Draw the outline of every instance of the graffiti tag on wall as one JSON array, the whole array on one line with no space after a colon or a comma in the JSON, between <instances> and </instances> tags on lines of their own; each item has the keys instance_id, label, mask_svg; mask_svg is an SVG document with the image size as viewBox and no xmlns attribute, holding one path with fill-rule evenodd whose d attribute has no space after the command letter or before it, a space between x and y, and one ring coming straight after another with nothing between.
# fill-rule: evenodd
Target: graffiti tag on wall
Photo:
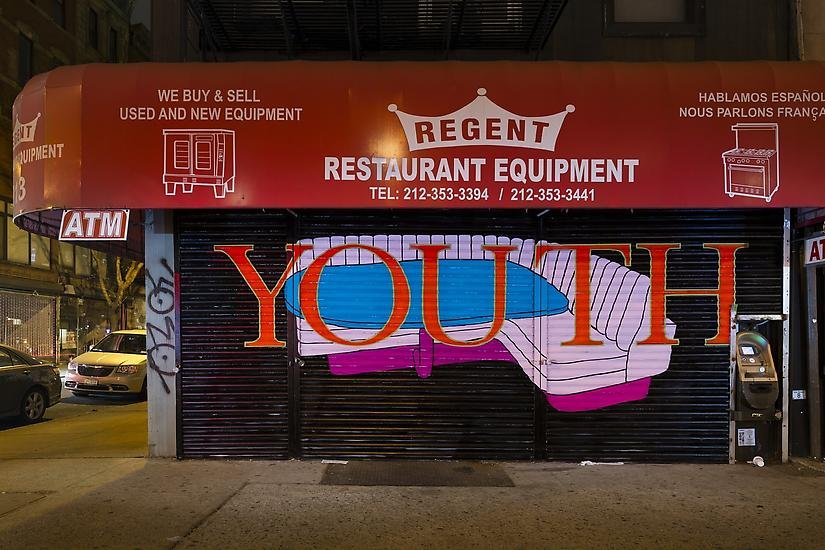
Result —
<instances>
[{"instance_id":1,"label":"graffiti tag on wall","mask_svg":"<svg viewBox=\"0 0 825 550\"><path fill-rule=\"evenodd\" d=\"M147 363L151 369L158 374L166 393L170 394L171 390L165 377L175 376L177 372L176 360L174 310L175 306L175 296L174 273L166 258L160 258L160 273L154 272L147 267L146 271L147 289L147 303L150 313L147 317Z\"/></svg>"}]
</instances>

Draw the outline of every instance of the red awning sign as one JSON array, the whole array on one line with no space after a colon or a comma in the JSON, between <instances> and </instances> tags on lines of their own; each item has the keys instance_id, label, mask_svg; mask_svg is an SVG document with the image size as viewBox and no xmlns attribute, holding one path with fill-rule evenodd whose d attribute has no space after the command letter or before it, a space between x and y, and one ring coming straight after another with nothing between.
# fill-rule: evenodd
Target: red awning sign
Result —
<instances>
[{"instance_id":1,"label":"red awning sign","mask_svg":"<svg viewBox=\"0 0 825 550\"><path fill-rule=\"evenodd\" d=\"M66 241L126 241L129 217L129 210L124 209L110 210L64 210L60 227L59 240Z\"/></svg>"},{"instance_id":2,"label":"red awning sign","mask_svg":"<svg viewBox=\"0 0 825 550\"><path fill-rule=\"evenodd\" d=\"M13 104L15 216L49 209L324 208L743 208L825 206L821 143L825 142L825 62L674 63L456 62L419 63L313 62L213 64L108 64L62 67L31 79Z\"/></svg>"}]
</instances>

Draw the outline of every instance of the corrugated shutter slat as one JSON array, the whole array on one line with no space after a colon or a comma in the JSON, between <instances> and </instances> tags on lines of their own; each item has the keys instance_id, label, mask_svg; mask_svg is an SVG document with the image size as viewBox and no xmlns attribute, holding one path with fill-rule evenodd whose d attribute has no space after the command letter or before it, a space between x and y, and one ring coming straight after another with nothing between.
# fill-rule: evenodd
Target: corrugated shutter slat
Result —
<instances>
[{"instance_id":1,"label":"corrugated shutter slat","mask_svg":"<svg viewBox=\"0 0 825 550\"><path fill-rule=\"evenodd\" d=\"M337 237L340 243L381 235L435 236L466 235L528 239L540 238L559 243L626 243L632 245L631 279L651 273L649 253L636 247L640 243L682 243L668 255L668 288L716 287L717 283L716 251L703 249L702 243L748 243L736 256L739 313L781 313L782 210L696 211L549 211L540 217L536 211L438 210L400 211L299 211L296 218L280 211L179 212L178 216L181 286L181 415L184 456L368 458L372 457L526 459L685 462L725 462L728 454L728 347L704 345L716 329L717 309L715 297L679 296L667 298L667 317L676 324L681 345L673 349L667 372L654 376L647 399L587 412L559 412L549 406L520 366L507 362L481 361L434 367L431 376L421 379L413 368L339 376L331 373L327 356L302 356L288 373L288 349L244 348L242 343L257 337L257 302L228 258L212 250L213 244L255 244L251 259L271 287L286 265L284 245L292 239ZM276 301L276 333L283 338L289 331L283 296ZM335 261L359 264L358 251L348 251ZM599 251L596 255L623 264L620 253ZM473 300L473 290L457 285L450 289ZM541 342L543 326L534 322L532 338ZM601 329L617 330L608 320L599 319ZM369 281L352 280L355 293ZM516 289L520 292L536 292L533 287Z\"/></svg>"},{"instance_id":2,"label":"corrugated shutter slat","mask_svg":"<svg viewBox=\"0 0 825 550\"><path fill-rule=\"evenodd\" d=\"M188 211L179 213L176 219L179 248L180 297L181 409L182 453L185 457L288 458L288 408L287 349L269 348L244 348L243 343L257 338L258 302L225 254L213 250L214 244L253 244L256 249L248 254L268 285L274 285L285 266L286 217L285 213L263 213L259 211L217 212ZM276 335L286 338L286 313L281 300L276 310Z\"/></svg>"}]
</instances>

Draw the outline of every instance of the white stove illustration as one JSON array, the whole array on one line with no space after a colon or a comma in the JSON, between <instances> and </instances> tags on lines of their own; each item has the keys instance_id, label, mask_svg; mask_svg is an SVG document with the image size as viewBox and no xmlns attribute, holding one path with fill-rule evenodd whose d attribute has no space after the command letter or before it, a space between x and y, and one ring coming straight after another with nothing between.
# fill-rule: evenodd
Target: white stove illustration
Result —
<instances>
[{"instance_id":1,"label":"white stove illustration","mask_svg":"<svg viewBox=\"0 0 825 550\"><path fill-rule=\"evenodd\" d=\"M225 198L227 192L234 192L235 174L235 132L231 130L217 129L164 129L164 169L163 180L166 195L175 195L179 184L184 193L192 193L195 186L212 186L215 198Z\"/></svg>"},{"instance_id":2,"label":"white stove illustration","mask_svg":"<svg viewBox=\"0 0 825 550\"><path fill-rule=\"evenodd\" d=\"M779 187L779 148L778 123L738 123L731 127L735 135L736 147L722 153L725 182L725 192L730 197L737 195L761 198L769 203Z\"/></svg>"}]
</instances>

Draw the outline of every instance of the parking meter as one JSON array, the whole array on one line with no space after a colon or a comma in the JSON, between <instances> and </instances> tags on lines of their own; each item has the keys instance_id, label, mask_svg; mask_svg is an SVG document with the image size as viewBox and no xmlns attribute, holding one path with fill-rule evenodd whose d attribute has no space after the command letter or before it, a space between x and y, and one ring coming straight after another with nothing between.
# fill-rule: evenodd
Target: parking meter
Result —
<instances>
[{"instance_id":1,"label":"parking meter","mask_svg":"<svg viewBox=\"0 0 825 550\"><path fill-rule=\"evenodd\" d=\"M736 357L739 395L744 402L745 407L759 411L772 411L779 394L778 380L772 357L769 343L763 335L757 332L746 331L737 333Z\"/></svg>"}]
</instances>

